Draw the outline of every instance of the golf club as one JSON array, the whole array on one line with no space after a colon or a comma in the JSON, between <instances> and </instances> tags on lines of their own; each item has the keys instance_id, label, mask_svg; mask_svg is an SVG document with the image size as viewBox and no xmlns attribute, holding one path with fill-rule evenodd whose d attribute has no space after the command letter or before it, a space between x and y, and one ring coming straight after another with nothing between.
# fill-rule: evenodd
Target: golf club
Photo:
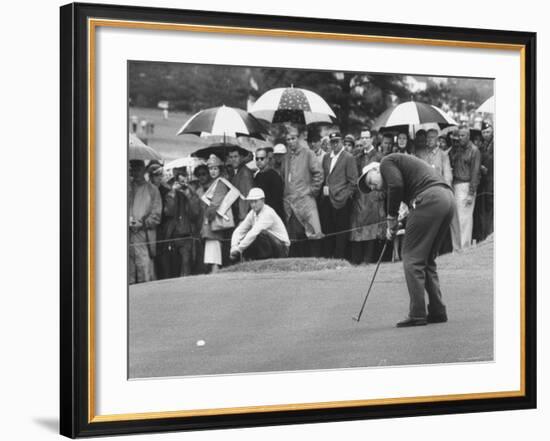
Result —
<instances>
[{"instance_id":1,"label":"golf club","mask_svg":"<svg viewBox=\"0 0 550 441\"><path fill-rule=\"evenodd\" d=\"M384 254L385 253L388 241L385 241L384 244L382 251L379 258L373 275L367 292L360 310L358 315L356 316L358 317L351 317L357 322L359 322L366 304L367 300L372 288L373 284Z\"/></svg>"}]
</instances>

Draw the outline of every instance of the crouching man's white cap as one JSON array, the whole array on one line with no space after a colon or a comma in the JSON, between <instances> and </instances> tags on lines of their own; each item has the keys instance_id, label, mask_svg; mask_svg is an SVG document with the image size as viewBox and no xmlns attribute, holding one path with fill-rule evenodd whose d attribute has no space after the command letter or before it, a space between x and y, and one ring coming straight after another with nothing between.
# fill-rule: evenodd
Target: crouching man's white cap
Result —
<instances>
[{"instance_id":1,"label":"crouching man's white cap","mask_svg":"<svg viewBox=\"0 0 550 441\"><path fill-rule=\"evenodd\" d=\"M265 199L265 196L264 191L260 188L252 188L249 192L248 197L247 195L246 200L252 201L254 200Z\"/></svg>"},{"instance_id":2,"label":"crouching man's white cap","mask_svg":"<svg viewBox=\"0 0 550 441\"><path fill-rule=\"evenodd\" d=\"M362 169L362 173L357 182L358 187L361 192L364 193L368 193L371 191L366 182L366 177L369 172L373 170L379 170L380 164L379 162L371 162Z\"/></svg>"}]
</instances>

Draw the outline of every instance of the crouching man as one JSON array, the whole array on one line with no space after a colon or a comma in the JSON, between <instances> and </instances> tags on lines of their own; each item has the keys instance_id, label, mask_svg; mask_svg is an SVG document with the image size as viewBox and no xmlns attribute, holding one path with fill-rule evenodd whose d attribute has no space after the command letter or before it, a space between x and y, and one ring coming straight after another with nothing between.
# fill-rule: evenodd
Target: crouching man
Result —
<instances>
[{"instance_id":1,"label":"crouching man","mask_svg":"<svg viewBox=\"0 0 550 441\"><path fill-rule=\"evenodd\" d=\"M283 222L272 207L265 204L265 193L259 188L252 188L246 198L249 202L252 208L244 219L234 231L232 236L230 256L232 260L236 260L241 256L247 259L255 260L273 258L287 257L290 244L289 237Z\"/></svg>"}]
</instances>

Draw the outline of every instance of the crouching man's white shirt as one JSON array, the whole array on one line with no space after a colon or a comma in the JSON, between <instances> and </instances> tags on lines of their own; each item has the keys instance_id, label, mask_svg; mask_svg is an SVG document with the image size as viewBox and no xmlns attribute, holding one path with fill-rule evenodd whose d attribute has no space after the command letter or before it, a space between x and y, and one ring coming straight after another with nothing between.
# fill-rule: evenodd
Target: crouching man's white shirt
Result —
<instances>
[{"instance_id":1,"label":"crouching man's white shirt","mask_svg":"<svg viewBox=\"0 0 550 441\"><path fill-rule=\"evenodd\" d=\"M241 253L251 245L262 231L267 231L272 234L287 246L291 245L287 231L283 222L274 210L269 205L265 204L257 215L254 210L250 210L245 218L233 232L231 242L231 249L238 249Z\"/></svg>"}]
</instances>

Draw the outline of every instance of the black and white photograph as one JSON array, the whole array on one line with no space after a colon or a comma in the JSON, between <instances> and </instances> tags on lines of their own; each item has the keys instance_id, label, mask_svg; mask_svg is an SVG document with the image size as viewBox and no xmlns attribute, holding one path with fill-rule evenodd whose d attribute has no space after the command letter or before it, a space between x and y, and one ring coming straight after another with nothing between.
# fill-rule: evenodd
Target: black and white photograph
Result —
<instances>
[{"instance_id":1,"label":"black and white photograph","mask_svg":"<svg viewBox=\"0 0 550 441\"><path fill-rule=\"evenodd\" d=\"M128 250L128 379L200 376L450 364L492 363L494 359L494 189L495 79L400 72L366 72L187 63L183 62L127 61L128 135Z\"/></svg>"}]
</instances>

